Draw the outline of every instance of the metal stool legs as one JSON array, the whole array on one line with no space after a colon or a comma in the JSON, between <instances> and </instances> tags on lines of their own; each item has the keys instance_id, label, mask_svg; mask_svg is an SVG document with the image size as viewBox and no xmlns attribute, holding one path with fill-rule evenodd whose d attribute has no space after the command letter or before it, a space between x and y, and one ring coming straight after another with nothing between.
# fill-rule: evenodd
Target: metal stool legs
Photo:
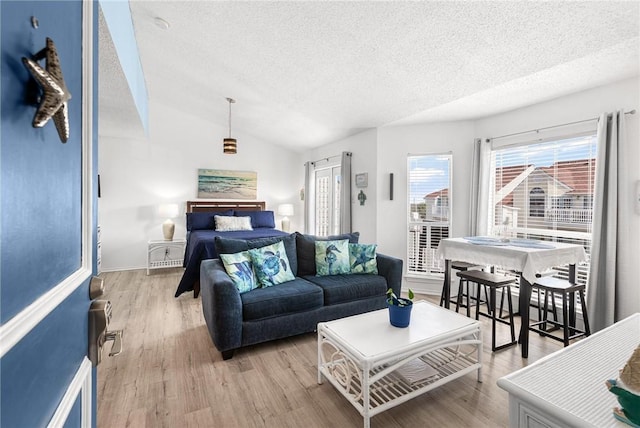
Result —
<instances>
[{"instance_id":1,"label":"metal stool legs","mask_svg":"<svg viewBox=\"0 0 640 428\"><path fill-rule=\"evenodd\" d=\"M551 338L562 342L565 347L569 345L571 340L583 336L590 336L590 329L584 293L584 285L573 284L567 281L554 278L542 278L531 286L538 292L538 306L539 320L529 325L529 329L538 333L543 336ZM583 330L576 327L576 292L580 300L584 326ZM562 320L558 319L555 301L556 294L561 296L562 300ZM544 292L544 302L542 310L540 309L539 296L540 292ZM552 310L554 317L553 321L549 319L549 300L551 300ZM551 332L562 328L562 337L554 336Z\"/></svg>"},{"instance_id":2,"label":"metal stool legs","mask_svg":"<svg viewBox=\"0 0 640 428\"><path fill-rule=\"evenodd\" d=\"M488 314L482 314L487 315L492 319L492 351L495 352L514 345L517 343L515 333L515 327L513 315L513 306L510 285L501 286L502 292L506 291L507 297L508 312L507 317L508 321L503 320L500 316L497 315L497 299L496 290L498 287L489 285L485 287L485 295L488 287L489 291L489 295L487 298L489 310ZM510 329L511 341L501 345L496 346L496 323L498 322L509 325ZM478 284L477 301L481 300L481 288ZM476 319L479 319L480 311L479 312L480 303L476 307ZM501 312L502 310L502 301L501 303ZM502 298L505 297L503 293Z\"/></svg>"}]
</instances>

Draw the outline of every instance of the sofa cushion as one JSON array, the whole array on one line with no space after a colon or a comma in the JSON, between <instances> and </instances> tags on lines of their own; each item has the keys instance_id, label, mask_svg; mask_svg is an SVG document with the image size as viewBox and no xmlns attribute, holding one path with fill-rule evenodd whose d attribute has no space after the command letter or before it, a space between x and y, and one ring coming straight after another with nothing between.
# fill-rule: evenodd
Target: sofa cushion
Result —
<instances>
[{"instance_id":1,"label":"sofa cushion","mask_svg":"<svg viewBox=\"0 0 640 428\"><path fill-rule=\"evenodd\" d=\"M297 276L316 275L315 250L315 242L319 240L335 240L348 239L350 243L358 243L359 236L359 232L355 232L346 234L323 237L319 237L311 235L302 234L298 232L295 232L295 237L297 253Z\"/></svg>"},{"instance_id":2,"label":"sofa cushion","mask_svg":"<svg viewBox=\"0 0 640 428\"><path fill-rule=\"evenodd\" d=\"M261 287L268 287L290 281L294 280L294 276L291 270L288 258L282 241L266 246L249 250L249 254L253 263L255 272Z\"/></svg>"},{"instance_id":3,"label":"sofa cushion","mask_svg":"<svg viewBox=\"0 0 640 428\"><path fill-rule=\"evenodd\" d=\"M323 290L319 287L301 278L296 278L293 280L274 287L260 288L251 291L240 295L242 301L243 313L243 321L253 321L288 314L313 310L323 306Z\"/></svg>"},{"instance_id":4,"label":"sofa cushion","mask_svg":"<svg viewBox=\"0 0 640 428\"><path fill-rule=\"evenodd\" d=\"M215 237L215 246L217 254L230 254L248 250L250 249L263 247L281 241L283 242L289 263L290 269L294 276L298 276L298 267L296 246L297 246L295 234L292 234L284 236L268 237L249 239L238 239L219 237Z\"/></svg>"},{"instance_id":5,"label":"sofa cushion","mask_svg":"<svg viewBox=\"0 0 640 428\"><path fill-rule=\"evenodd\" d=\"M316 273L319 276L343 274L351 273L349 261L349 248L348 239L343 240L315 241L315 251Z\"/></svg>"},{"instance_id":6,"label":"sofa cushion","mask_svg":"<svg viewBox=\"0 0 640 428\"><path fill-rule=\"evenodd\" d=\"M351 273L355 273L378 274L376 251L377 244L349 244L349 256Z\"/></svg>"},{"instance_id":7,"label":"sofa cushion","mask_svg":"<svg viewBox=\"0 0 640 428\"><path fill-rule=\"evenodd\" d=\"M360 274L351 274L347 275L319 276L305 276L304 279L322 288L324 295L324 305L331 305L379 296L384 297L388 287L386 279L380 275Z\"/></svg>"},{"instance_id":8,"label":"sofa cushion","mask_svg":"<svg viewBox=\"0 0 640 428\"><path fill-rule=\"evenodd\" d=\"M225 270L240 293L244 293L252 290L258 288L259 284L256 277L253 267L253 263L248 250L233 254L222 254L220 257L223 263Z\"/></svg>"}]
</instances>

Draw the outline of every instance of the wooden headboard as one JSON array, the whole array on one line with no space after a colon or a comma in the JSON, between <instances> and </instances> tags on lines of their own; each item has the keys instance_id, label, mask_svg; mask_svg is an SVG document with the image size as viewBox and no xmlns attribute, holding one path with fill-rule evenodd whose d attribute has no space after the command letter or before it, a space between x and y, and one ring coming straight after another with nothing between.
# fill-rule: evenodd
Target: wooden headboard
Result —
<instances>
[{"instance_id":1,"label":"wooden headboard","mask_svg":"<svg viewBox=\"0 0 640 428\"><path fill-rule=\"evenodd\" d=\"M227 209L233 209L237 211L264 211L266 206L265 201L241 201L203 200L196 201L186 201L186 213L201 212L223 211Z\"/></svg>"}]
</instances>

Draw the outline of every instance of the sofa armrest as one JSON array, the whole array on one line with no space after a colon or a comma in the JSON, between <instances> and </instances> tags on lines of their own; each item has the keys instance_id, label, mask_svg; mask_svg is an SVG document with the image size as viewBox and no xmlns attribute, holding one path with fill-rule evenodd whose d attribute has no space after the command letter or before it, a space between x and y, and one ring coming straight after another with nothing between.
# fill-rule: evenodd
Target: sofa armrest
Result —
<instances>
[{"instance_id":1,"label":"sofa armrest","mask_svg":"<svg viewBox=\"0 0 640 428\"><path fill-rule=\"evenodd\" d=\"M215 346L220 352L231 351L241 346L242 338L242 304L239 292L226 272L220 259L210 259L201 261L200 272L201 294L204 317L210 334Z\"/></svg>"},{"instance_id":2,"label":"sofa armrest","mask_svg":"<svg viewBox=\"0 0 640 428\"><path fill-rule=\"evenodd\" d=\"M377 256L377 261L378 273L386 279L388 287L392 288L394 292L397 296L400 296L401 290L403 270L403 260L398 258L378 253Z\"/></svg>"}]
</instances>

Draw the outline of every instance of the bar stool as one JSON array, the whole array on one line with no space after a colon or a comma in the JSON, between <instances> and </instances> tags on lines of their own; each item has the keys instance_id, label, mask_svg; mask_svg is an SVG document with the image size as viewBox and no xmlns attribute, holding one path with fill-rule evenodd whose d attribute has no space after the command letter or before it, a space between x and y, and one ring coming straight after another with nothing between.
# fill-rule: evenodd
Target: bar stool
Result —
<instances>
[{"instance_id":1,"label":"bar stool","mask_svg":"<svg viewBox=\"0 0 640 428\"><path fill-rule=\"evenodd\" d=\"M475 318L479 320L480 311L481 285L489 288L490 294L488 297L488 304L489 308L488 313L482 313L482 315L489 316L492 320L492 351L497 351L516 344L514 319L511 290L510 286L515 284L513 277L506 276L482 271L473 270L458 272L457 276L466 280L477 284L477 301ZM508 312L507 321L501 318L496 316L496 290L499 288L507 292ZM496 322L510 325L511 341L496 347Z\"/></svg>"},{"instance_id":2,"label":"bar stool","mask_svg":"<svg viewBox=\"0 0 640 428\"><path fill-rule=\"evenodd\" d=\"M450 303L456 303L456 312L459 312L459 308L463 307L467 309L467 316L470 317L470 308L469 301L468 282L464 279L460 277L457 294L454 298L451 294ZM459 261L451 261L451 270L465 271L470 270L474 268L481 268L483 267L475 264ZM444 289L445 285L443 285L440 302L440 306L444 306L443 305L445 298L444 293ZM462 302L462 297L466 297L466 302L464 305ZM466 291L464 291L464 285L466 285Z\"/></svg>"},{"instance_id":3,"label":"bar stool","mask_svg":"<svg viewBox=\"0 0 640 428\"><path fill-rule=\"evenodd\" d=\"M537 279L532 285L532 289L537 291L539 296L541 291L544 291L544 301L541 319L537 322L530 324L529 330L536 332L543 336L557 340L563 343L565 347L569 345L569 341L576 338L590 335L590 330L584 293L586 285L574 284L566 280L550 277L542 277ZM584 326L583 331L575 326L576 313L575 304L576 292L578 293L580 301L583 316ZM556 293L560 294L562 298L562 319L560 322L557 317L557 310L555 304L555 297ZM554 319L549 321L548 316L549 310L548 303L550 297ZM550 333L559 329L563 330L562 338ZM552 328L548 329L547 324L551 324Z\"/></svg>"}]
</instances>

